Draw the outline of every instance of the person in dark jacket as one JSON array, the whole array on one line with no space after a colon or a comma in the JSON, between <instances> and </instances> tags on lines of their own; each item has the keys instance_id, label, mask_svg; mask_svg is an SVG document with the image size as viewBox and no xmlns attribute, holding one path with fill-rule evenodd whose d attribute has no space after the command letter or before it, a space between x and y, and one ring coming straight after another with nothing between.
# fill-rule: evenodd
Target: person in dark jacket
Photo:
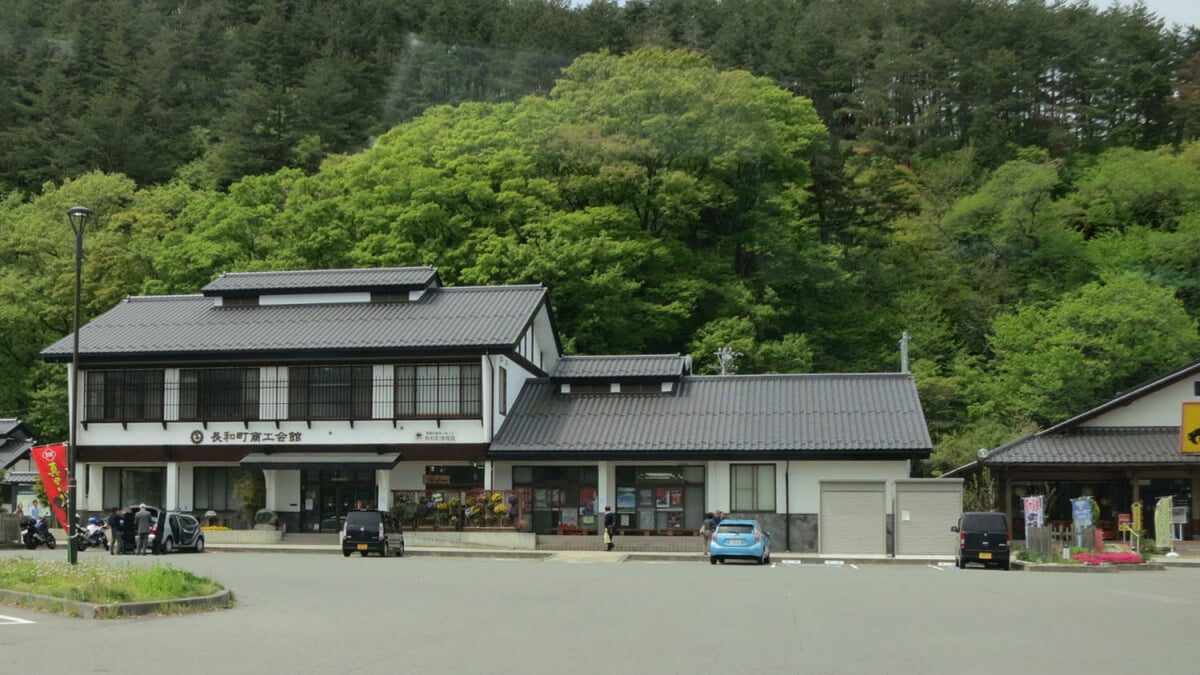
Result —
<instances>
[{"instance_id":1,"label":"person in dark jacket","mask_svg":"<svg viewBox=\"0 0 1200 675\"><path fill-rule=\"evenodd\" d=\"M702 524L700 531L700 535L702 539L702 554L708 554L709 550L709 543L715 527L714 513L709 512L705 512Z\"/></svg>"},{"instance_id":2,"label":"person in dark jacket","mask_svg":"<svg viewBox=\"0 0 1200 675\"><path fill-rule=\"evenodd\" d=\"M615 533L615 515L612 511L610 506L605 506L604 523L604 539L606 546L606 550L611 551L614 547L613 536Z\"/></svg>"},{"instance_id":3,"label":"person in dark jacket","mask_svg":"<svg viewBox=\"0 0 1200 675\"><path fill-rule=\"evenodd\" d=\"M112 512L106 521L110 530L110 534L112 538L110 548L110 554L115 555L124 553L123 549L124 541L122 536L124 525L124 520L120 508L113 508Z\"/></svg>"}]
</instances>

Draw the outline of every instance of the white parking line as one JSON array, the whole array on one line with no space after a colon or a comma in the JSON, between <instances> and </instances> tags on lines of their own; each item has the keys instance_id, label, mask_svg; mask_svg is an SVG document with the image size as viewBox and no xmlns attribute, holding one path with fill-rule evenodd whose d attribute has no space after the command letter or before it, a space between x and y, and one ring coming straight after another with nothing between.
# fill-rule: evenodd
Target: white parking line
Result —
<instances>
[{"instance_id":1,"label":"white parking line","mask_svg":"<svg viewBox=\"0 0 1200 675\"><path fill-rule=\"evenodd\" d=\"M36 622L33 621L19 618L0 615L0 625L32 624Z\"/></svg>"},{"instance_id":2,"label":"white parking line","mask_svg":"<svg viewBox=\"0 0 1200 675\"><path fill-rule=\"evenodd\" d=\"M945 570L940 567L936 565L931 564L927 566L940 572L944 572Z\"/></svg>"}]
</instances>

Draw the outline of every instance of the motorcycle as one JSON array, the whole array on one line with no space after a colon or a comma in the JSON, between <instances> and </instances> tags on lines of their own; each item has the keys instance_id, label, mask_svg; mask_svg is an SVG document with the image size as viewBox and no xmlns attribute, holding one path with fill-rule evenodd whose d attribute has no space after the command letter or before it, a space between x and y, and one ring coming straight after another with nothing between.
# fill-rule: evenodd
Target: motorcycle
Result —
<instances>
[{"instance_id":1,"label":"motorcycle","mask_svg":"<svg viewBox=\"0 0 1200 675\"><path fill-rule=\"evenodd\" d=\"M108 538L103 526L94 516L89 522L87 526L82 528L76 523L72 534L77 550L84 551L89 547L99 547L106 550L108 549Z\"/></svg>"},{"instance_id":2,"label":"motorcycle","mask_svg":"<svg viewBox=\"0 0 1200 675\"><path fill-rule=\"evenodd\" d=\"M32 550L41 544L45 544L48 548L53 549L56 547L56 539L42 518L34 519L30 517L24 517L21 521L20 525L22 541L27 549Z\"/></svg>"}]
</instances>

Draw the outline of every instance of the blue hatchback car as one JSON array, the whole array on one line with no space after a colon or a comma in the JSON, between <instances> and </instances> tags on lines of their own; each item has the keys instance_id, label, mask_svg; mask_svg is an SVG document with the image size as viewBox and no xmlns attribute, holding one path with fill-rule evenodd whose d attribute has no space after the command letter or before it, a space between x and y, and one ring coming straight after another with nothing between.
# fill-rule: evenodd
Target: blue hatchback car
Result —
<instances>
[{"instance_id":1,"label":"blue hatchback car","mask_svg":"<svg viewBox=\"0 0 1200 675\"><path fill-rule=\"evenodd\" d=\"M724 563L726 559L750 559L761 565L770 563L770 534L762 529L757 520L724 520L719 523L709 542L710 564Z\"/></svg>"}]
</instances>

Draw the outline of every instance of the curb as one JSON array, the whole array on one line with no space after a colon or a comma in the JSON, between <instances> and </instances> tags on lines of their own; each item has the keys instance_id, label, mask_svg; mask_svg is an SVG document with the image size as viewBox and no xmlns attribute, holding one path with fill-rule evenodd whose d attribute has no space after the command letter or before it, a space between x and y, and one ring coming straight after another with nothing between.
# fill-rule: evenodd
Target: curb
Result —
<instances>
[{"instance_id":1,"label":"curb","mask_svg":"<svg viewBox=\"0 0 1200 675\"><path fill-rule=\"evenodd\" d=\"M159 613L167 613L177 608L206 609L225 607L233 601L233 593L228 589L206 596L155 601L96 604L31 593L0 589L0 603L45 610L86 619L97 619L142 616Z\"/></svg>"},{"instance_id":2,"label":"curb","mask_svg":"<svg viewBox=\"0 0 1200 675\"><path fill-rule=\"evenodd\" d=\"M1075 565L1051 564L1031 564L1025 561L1014 560L1011 565L1016 569L1031 572L1064 573L1104 573L1165 571L1168 567L1160 563L1120 564L1103 563L1098 565L1089 565L1081 564Z\"/></svg>"}]
</instances>

